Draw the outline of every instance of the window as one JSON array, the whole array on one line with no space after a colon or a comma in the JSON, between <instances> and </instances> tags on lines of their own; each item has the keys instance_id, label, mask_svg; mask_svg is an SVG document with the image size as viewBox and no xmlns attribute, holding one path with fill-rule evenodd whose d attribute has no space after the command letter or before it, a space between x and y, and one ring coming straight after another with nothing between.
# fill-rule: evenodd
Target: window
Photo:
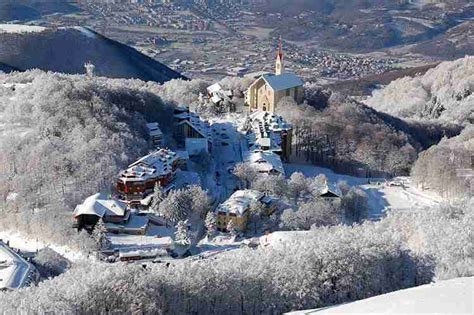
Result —
<instances>
[{"instance_id":1,"label":"window","mask_svg":"<svg viewBox=\"0 0 474 315\"><path fill-rule=\"evenodd\" d=\"M286 96L290 96L290 89L287 89L286 92Z\"/></svg>"}]
</instances>

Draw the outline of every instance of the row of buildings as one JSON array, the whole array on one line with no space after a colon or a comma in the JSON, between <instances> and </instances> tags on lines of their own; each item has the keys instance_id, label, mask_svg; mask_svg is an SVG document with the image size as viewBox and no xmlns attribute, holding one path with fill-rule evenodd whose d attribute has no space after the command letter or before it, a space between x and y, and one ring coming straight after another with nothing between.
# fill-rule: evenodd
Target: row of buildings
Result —
<instances>
[{"instance_id":1,"label":"row of buildings","mask_svg":"<svg viewBox=\"0 0 474 315\"><path fill-rule=\"evenodd\" d=\"M249 115L246 125L246 132L247 150L243 152L244 162L250 164L259 173L273 175L284 175L285 173L283 165L283 161L289 161L292 150L292 126L286 122L283 118L272 113L262 111L258 111Z\"/></svg>"}]
</instances>

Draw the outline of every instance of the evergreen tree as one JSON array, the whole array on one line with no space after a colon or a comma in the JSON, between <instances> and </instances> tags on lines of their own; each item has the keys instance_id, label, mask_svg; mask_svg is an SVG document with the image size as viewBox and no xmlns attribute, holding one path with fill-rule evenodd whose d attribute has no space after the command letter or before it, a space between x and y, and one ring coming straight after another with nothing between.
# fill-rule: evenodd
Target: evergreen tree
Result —
<instances>
[{"instance_id":1,"label":"evergreen tree","mask_svg":"<svg viewBox=\"0 0 474 315\"><path fill-rule=\"evenodd\" d=\"M191 243L191 241L187 225L188 225L188 221L186 220L184 221L180 221L177 223L175 235L175 244L182 246L189 246Z\"/></svg>"}]
</instances>

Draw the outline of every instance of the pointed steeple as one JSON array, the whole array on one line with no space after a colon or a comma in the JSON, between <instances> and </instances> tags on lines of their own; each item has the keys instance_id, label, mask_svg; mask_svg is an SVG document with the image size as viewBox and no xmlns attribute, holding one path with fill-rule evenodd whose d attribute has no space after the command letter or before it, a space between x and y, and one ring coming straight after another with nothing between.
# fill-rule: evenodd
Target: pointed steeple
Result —
<instances>
[{"instance_id":1,"label":"pointed steeple","mask_svg":"<svg viewBox=\"0 0 474 315\"><path fill-rule=\"evenodd\" d=\"M282 37L280 35L278 47L278 51L275 66L275 73L276 75L280 75L282 74L284 69L283 58L282 38Z\"/></svg>"}]
</instances>

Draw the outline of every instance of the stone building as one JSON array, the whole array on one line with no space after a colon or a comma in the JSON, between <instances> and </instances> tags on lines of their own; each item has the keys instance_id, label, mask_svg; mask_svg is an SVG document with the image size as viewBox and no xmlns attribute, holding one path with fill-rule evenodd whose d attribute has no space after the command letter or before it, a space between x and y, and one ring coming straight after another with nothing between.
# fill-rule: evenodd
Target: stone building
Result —
<instances>
[{"instance_id":1,"label":"stone building","mask_svg":"<svg viewBox=\"0 0 474 315\"><path fill-rule=\"evenodd\" d=\"M280 40L279 47L275 64L275 74L265 74L261 76L253 83L250 86L246 92L246 102L249 107L250 111L264 111L274 113L279 102L285 97L292 97L297 103L301 103L304 99L303 81L299 77L292 73L285 73L284 68L283 53L281 39Z\"/></svg>"}]
</instances>

